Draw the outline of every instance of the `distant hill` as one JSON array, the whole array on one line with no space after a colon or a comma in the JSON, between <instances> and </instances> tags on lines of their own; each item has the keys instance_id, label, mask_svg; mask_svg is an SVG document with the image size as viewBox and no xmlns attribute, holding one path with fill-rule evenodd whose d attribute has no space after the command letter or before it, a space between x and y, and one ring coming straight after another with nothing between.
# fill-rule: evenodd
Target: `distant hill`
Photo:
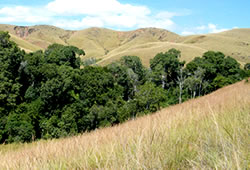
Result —
<instances>
[{"instance_id":1,"label":"distant hill","mask_svg":"<svg viewBox=\"0 0 250 170\"><path fill-rule=\"evenodd\" d=\"M102 28L91 28L78 31L73 31L65 30L52 26L42 25L26 27L22 26L6 25L0 24L0 30L7 31L11 34L11 38L23 49L29 52L47 48L47 46L53 43L57 43L65 45L73 45L83 49L86 53L85 58L94 58L101 59L99 63L100 64L104 65L116 60L125 55L136 55L141 57L143 63L148 66L149 64L149 60L154 57L157 53L166 51L171 48L175 48L182 51L182 59L188 62L197 56L201 56L206 51L211 50L220 51L237 59L241 63L243 64L250 61L250 29L236 29L215 34L196 35L188 36L181 36L172 32L163 29L153 28L144 28L132 31L125 31L127 32L118 31Z\"/></svg>"}]
</instances>

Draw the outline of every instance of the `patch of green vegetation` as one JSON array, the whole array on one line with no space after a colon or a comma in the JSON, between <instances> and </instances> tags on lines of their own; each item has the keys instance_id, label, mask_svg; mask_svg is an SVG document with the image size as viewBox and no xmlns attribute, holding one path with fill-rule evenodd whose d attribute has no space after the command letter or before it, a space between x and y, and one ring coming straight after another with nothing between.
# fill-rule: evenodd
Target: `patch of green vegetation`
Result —
<instances>
[{"instance_id":1,"label":"patch of green vegetation","mask_svg":"<svg viewBox=\"0 0 250 170\"><path fill-rule=\"evenodd\" d=\"M210 93L224 86L237 82L248 76L247 71L240 68L240 64L234 59L226 56L220 52L209 51L191 61L184 66L185 62L180 60L181 56L181 52L175 49L171 49L164 53L157 54L150 62L150 69L146 68L142 63L140 58L136 56L124 56L117 62L111 64L104 67L96 66L97 60L93 58L86 61L84 68L80 68L81 64L79 56L85 55L85 51L73 46L66 46L58 44L52 44L44 51L38 51L31 53L26 53L18 48L16 44L10 40L9 34L5 32L0 32L0 103L0 143L28 142L40 139L46 139L57 138L75 135L82 132L94 130L98 128L116 125L130 119L157 111L162 107L175 104Z\"/></svg>"}]
</instances>

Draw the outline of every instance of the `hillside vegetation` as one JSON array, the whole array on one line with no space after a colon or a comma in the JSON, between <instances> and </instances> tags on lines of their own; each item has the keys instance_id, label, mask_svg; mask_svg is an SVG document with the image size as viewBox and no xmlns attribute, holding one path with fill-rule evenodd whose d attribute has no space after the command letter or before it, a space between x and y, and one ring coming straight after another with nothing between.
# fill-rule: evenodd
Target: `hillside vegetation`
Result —
<instances>
[{"instance_id":1,"label":"hillside vegetation","mask_svg":"<svg viewBox=\"0 0 250 170\"><path fill-rule=\"evenodd\" d=\"M250 161L249 157L250 149L249 145L250 141L249 132L250 134L250 84L243 81L233 85L227 86L208 95L196 99L190 100L182 104L173 106L150 115L135 119L123 124L112 127L97 130L77 136L63 139L46 141L40 141L28 144L22 144L0 145L0 169L249 169Z\"/></svg>"},{"instance_id":2,"label":"hillside vegetation","mask_svg":"<svg viewBox=\"0 0 250 170\"><path fill-rule=\"evenodd\" d=\"M203 169L225 169L229 167L233 169L247 169L249 165L249 84L242 82L207 95L215 90L249 77L250 73L250 63L246 64L243 70L234 58L225 56L222 52L209 51L187 63L181 61L181 51L173 48L163 53L159 53L150 60L150 69L144 66L140 58L136 56L124 56L118 61L102 67L95 65L94 61L84 62L81 68L80 57L85 55L84 51L74 46L55 44L49 45L46 50L27 53L19 48L15 42L11 41L9 33L0 31L0 144L0 169L134 169ZM164 107L169 107L159 112L155 113ZM184 103L176 106L170 106L178 103ZM152 113L156 114L149 116L141 117ZM48 139L47 143L41 139ZM34 142L29 144L24 142Z\"/></svg>"},{"instance_id":3,"label":"hillside vegetation","mask_svg":"<svg viewBox=\"0 0 250 170\"><path fill-rule=\"evenodd\" d=\"M220 33L213 34L186 36L181 36L163 29L151 28L147 28L124 32L111 30L102 28L93 28L77 31L69 31L54 27L54 26L41 25L37 26L25 27L9 25L0 25L0 30L7 31L11 34L12 38L19 46L27 51L34 51L38 49L42 49L45 50L50 44L57 43L64 45L72 45L85 50L86 54L82 59L91 58L96 58L102 60L98 63L102 65L110 64L111 62L119 60L123 55L136 55L140 57L144 65L149 66L150 59L158 53L163 52L174 47L182 52L182 60L191 61L195 56L200 56L207 50L220 51L235 58L243 65L250 62L250 29L236 29Z\"/></svg>"},{"instance_id":4,"label":"hillside vegetation","mask_svg":"<svg viewBox=\"0 0 250 170\"><path fill-rule=\"evenodd\" d=\"M10 35L6 32L0 32L0 125L0 143L27 142L42 139L49 139L70 136L103 127L112 126L143 115L152 113L164 107L182 102L187 100L205 95L227 85L232 84L245 78L250 76L250 62L244 66L244 70L240 68L240 64L236 60L231 57L226 57L223 53L211 51L205 52L202 57L197 57L185 65L185 62L180 61L181 51L172 48L164 53L159 53L150 60L150 69L145 67L138 56L124 56L118 61L103 67L94 65L90 66L92 61L84 62L81 69L80 56L84 56L85 52L77 47L54 44L50 45L44 52L40 50L35 52L27 53L19 48L13 41L10 41Z\"/></svg>"}]
</instances>

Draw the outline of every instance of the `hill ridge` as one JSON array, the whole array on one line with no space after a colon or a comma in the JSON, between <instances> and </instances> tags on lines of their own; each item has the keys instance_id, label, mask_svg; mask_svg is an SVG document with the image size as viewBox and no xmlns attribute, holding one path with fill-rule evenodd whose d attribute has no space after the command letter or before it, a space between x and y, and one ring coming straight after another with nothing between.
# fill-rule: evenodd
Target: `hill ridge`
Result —
<instances>
[{"instance_id":1,"label":"hill ridge","mask_svg":"<svg viewBox=\"0 0 250 170\"><path fill-rule=\"evenodd\" d=\"M186 36L182 36L164 29L154 28L155 27L145 28L140 28L135 30L125 31L118 31L106 28L94 27L76 31L62 29L54 26L46 25L24 26L8 25L0 24L0 30L7 31L11 34L13 40L23 49L29 52L40 49L45 50L50 44L57 43L65 45L73 45L86 51L86 56L82 59L91 58L96 58L102 60L104 60L99 62L104 65L118 59L123 55L136 55L141 57L143 64L147 66L149 65L149 60L154 57L157 53L166 51L170 48L176 48L182 51L182 60L190 61L192 59L197 56L201 56L203 52L209 50L220 51L235 58L242 64L250 62L250 29L244 28L230 30L219 33Z\"/></svg>"}]
</instances>

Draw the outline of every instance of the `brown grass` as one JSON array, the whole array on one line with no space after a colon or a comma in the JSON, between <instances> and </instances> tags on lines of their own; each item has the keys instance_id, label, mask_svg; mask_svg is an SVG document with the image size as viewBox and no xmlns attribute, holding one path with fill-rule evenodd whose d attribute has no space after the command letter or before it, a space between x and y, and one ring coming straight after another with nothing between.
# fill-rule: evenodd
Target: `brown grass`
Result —
<instances>
[{"instance_id":1,"label":"brown grass","mask_svg":"<svg viewBox=\"0 0 250 170\"><path fill-rule=\"evenodd\" d=\"M240 82L239 83L226 87L206 96L191 100L182 104L170 107L162 110L152 115L145 116L114 127L100 129L90 133L85 133L79 136L62 139L46 141L40 141L29 144L20 144L4 145L0 146L0 169L248 169L250 164L249 156L250 150L250 126L250 83Z\"/></svg>"},{"instance_id":2,"label":"brown grass","mask_svg":"<svg viewBox=\"0 0 250 170\"><path fill-rule=\"evenodd\" d=\"M85 50L86 56L82 59L91 58L103 59L100 64L105 65L120 59L120 57L127 55L136 55L140 57L145 65L149 67L149 60L155 56L158 52L165 52L170 48L176 48L182 51L182 60L191 61L194 57L201 56L205 51L212 50L222 52L237 59L242 65L250 61L250 29L236 29L216 34L196 35L183 37L163 29L151 28L140 29L132 31L123 32L100 28L91 28L78 31L67 31L56 27L43 25L41 26L32 26L28 28L35 30L21 38L17 36L17 31L13 29L16 27L12 25L6 25L0 24L0 30L9 31L12 36L12 40L16 42L19 46L28 52L37 50L38 49L46 49L49 44L56 43L67 45L72 45Z\"/></svg>"},{"instance_id":3,"label":"brown grass","mask_svg":"<svg viewBox=\"0 0 250 170\"><path fill-rule=\"evenodd\" d=\"M102 65L106 65L110 63L118 60L123 56L132 55L139 56L143 56L141 58L143 65L149 67L150 61L155 55L161 52L165 53L167 51L172 48L179 49L182 53L181 60L185 60L186 62L190 62L193 58L198 56L202 56L203 53L208 51L199 47L192 46L188 44L175 43L169 42L150 42L152 43L147 43L143 44L135 45L123 50L123 49L118 48L112 51L101 60L98 64ZM124 46L120 47L124 49Z\"/></svg>"}]
</instances>

